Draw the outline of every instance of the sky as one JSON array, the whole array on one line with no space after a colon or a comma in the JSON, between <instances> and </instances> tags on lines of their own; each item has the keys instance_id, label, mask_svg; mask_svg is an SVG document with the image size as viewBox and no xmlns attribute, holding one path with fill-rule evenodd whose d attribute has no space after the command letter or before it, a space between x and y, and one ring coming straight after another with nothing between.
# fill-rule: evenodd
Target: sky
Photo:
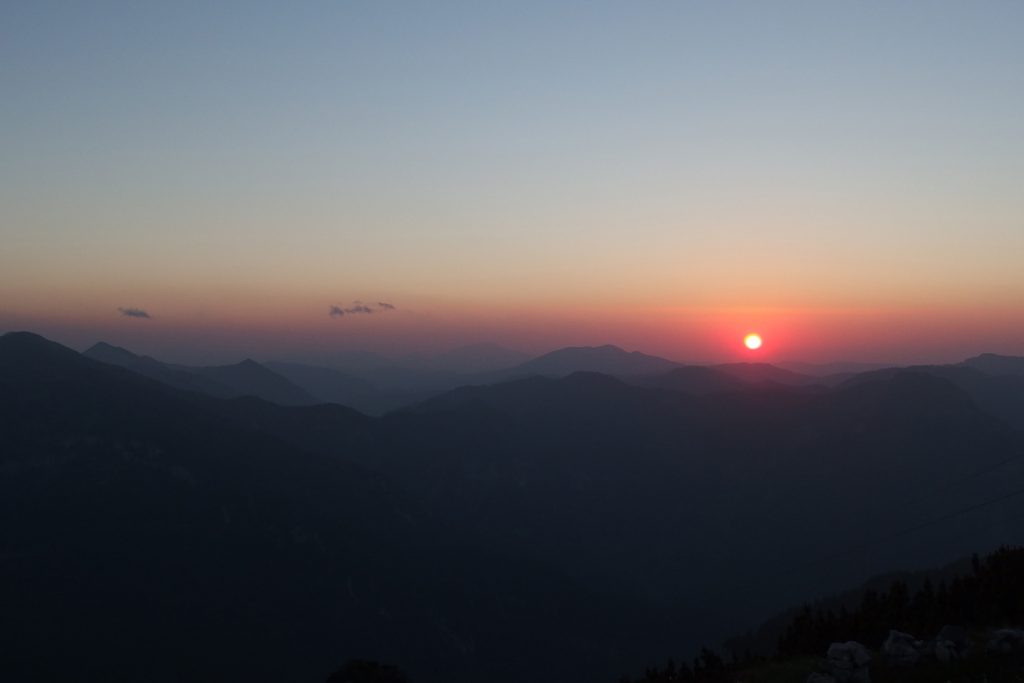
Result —
<instances>
[{"instance_id":1,"label":"sky","mask_svg":"<svg viewBox=\"0 0 1024 683\"><path fill-rule=\"evenodd\" d=\"M487 340L534 353L562 346L612 343L680 360L949 361L984 351L1024 355L1024 3L1018 2L228 2L37 2L4 3L0 34L0 330L31 329L81 349L101 339L170 360L305 357L332 349L372 349L387 353L429 352ZM755 356L741 345L750 330L766 340ZM330 315L364 304L374 312Z\"/></svg>"}]
</instances>

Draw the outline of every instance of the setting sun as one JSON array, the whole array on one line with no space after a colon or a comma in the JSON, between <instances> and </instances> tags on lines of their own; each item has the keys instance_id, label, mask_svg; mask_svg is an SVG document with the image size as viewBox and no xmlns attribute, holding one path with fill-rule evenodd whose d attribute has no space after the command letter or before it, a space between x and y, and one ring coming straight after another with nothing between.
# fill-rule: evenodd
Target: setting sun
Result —
<instances>
[{"instance_id":1,"label":"setting sun","mask_svg":"<svg viewBox=\"0 0 1024 683\"><path fill-rule=\"evenodd\" d=\"M752 333L745 336L744 343L747 348L751 350L755 350L759 349L762 345L762 341L761 337L757 334Z\"/></svg>"}]
</instances>

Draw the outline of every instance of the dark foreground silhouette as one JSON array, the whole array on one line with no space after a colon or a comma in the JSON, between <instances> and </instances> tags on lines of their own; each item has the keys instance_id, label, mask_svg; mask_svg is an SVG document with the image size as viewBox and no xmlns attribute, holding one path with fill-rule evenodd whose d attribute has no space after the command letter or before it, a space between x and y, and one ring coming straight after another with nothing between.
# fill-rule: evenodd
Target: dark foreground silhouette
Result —
<instances>
[{"instance_id":1,"label":"dark foreground silhouette","mask_svg":"<svg viewBox=\"0 0 1024 683\"><path fill-rule=\"evenodd\" d=\"M809 604L780 618L781 623L766 625L770 630L781 626L782 633L769 656L756 656L750 648L758 647L754 634L730 641L731 653L723 658L706 649L691 664L672 661L661 667L650 668L636 681L645 683L803 680L834 643L856 642L871 650L870 679L877 681L955 680L960 681L1019 681L1024 668L1024 632L1015 629L1024 623L1024 548L1003 548L980 560L976 555L965 573L934 572L935 576L948 575L934 582L930 574L915 577L920 588L911 591L905 579L894 580L884 589L869 587L813 605ZM952 642L936 656L936 645L948 639ZM920 641L909 634L928 634Z\"/></svg>"},{"instance_id":2,"label":"dark foreground silhouette","mask_svg":"<svg viewBox=\"0 0 1024 683\"><path fill-rule=\"evenodd\" d=\"M251 397L225 399L185 390L82 355L29 333L0 336L0 605L0 677L9 680L179 681L318 680L352 657L394 663L419 683L602 680L720 640L794 603L837 591L892 568L932 566L1020 539L1024 528L1024 452L1019 432L995 410L1015 395L1012 383L971 368L972 385L925 368L862 375L831 385L777 383L792 376L763 368L742 368L742 381L681 376L648 385L595 373L526 378L491 386L465 387L377 419L338 405L286 407Z\"/></svg>"},{"instance_id":3,"label":"dark foreground silhouette","mask_svg":"<svg viewBox=\"0 0 1024 683\"><path fill-rule=\"evenodd\" d=\"M327 683L409 683L408 677L399 668L373 661L359 660L352 660L341 669L328 676Z\"/></svg>"}]
</instances>

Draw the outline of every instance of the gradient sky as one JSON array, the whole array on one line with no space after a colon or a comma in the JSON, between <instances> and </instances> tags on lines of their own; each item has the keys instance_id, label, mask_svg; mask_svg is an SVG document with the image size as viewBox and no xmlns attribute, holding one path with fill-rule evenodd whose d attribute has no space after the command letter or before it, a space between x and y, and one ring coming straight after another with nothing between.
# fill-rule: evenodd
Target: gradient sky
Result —
<instances>
[{"instance_id":1,"label":"gradient sky","mask_svg":"<svg viewBox=\"0 0 1024 683\"><path fill-rule=\"evenodd\" d=\"M570 344L614 343L683 360L740 359L744 331L763 333L762 359L943 361L985 351L1024 354L1024 2L421 2L39 2L5 2L0 21L0 330L30 328L81 348L100 338L172 360L296 357L328 349L435 350L486 339L533 352ZM393 302L399 310L331 318L328 306L355 302ZM127 306L148 310L150 319L121 316Z\"/></svg>"}]
</instances>

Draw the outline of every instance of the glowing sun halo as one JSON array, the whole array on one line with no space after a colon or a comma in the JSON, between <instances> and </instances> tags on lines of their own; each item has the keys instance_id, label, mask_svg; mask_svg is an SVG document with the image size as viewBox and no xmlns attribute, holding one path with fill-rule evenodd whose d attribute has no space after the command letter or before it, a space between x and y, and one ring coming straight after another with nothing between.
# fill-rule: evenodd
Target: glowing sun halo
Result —
<instances>
[{"instance_id":1,"label":"glowing sun halo","mask_svg":"<svg viewBox=\"0 0 1024 683\"><path fill-rule=\"evenodd\" d=\"M755 350L759 349L762 345L762 339L758 334L752 333L744 336L744 344L747 348L751 350Z\"/></svg>"}]
</instances>

